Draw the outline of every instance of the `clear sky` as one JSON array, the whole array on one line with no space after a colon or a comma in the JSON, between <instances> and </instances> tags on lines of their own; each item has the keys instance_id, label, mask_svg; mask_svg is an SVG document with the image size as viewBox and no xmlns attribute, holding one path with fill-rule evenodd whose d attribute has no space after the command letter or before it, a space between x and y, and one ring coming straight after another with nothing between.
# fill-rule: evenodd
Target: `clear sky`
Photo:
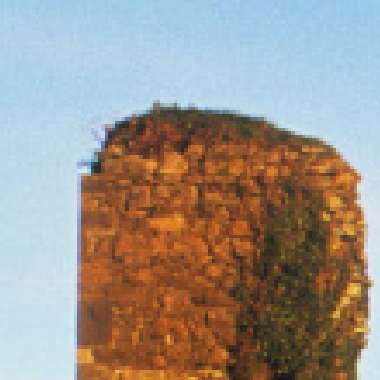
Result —
<instances>
[{"instance_id":1,"label":"clear sky","mask_svg":"<svg viewBox=\"0 0 380 380\"><path fill-rule=\"evenodd\" d=\"M279 126L304 134L320 137L334 146L362 174L361 197L368 225L368 245L369 275L380 280L380 261L377 255L380 239L379 119L380 113L380 2L376 0L287 0L246 1L230 0L126 0L3 0L0 4L0 168L1 187L0 209L3 216L0 231L0 379L25 380L65 380L74 378L75 349L78 177L77 161L91 158L91 153L98 145L91 133L92 128L101 129L101 125L149 108L154 100L187 106L191 103L203 108L229 109L256 116L264 116ZM360 371L362 380L374 379L380 372L380 318L380 284L375 283L371 296L371 332L368 349L364 351Z\"/></svg>"}]
</instances>

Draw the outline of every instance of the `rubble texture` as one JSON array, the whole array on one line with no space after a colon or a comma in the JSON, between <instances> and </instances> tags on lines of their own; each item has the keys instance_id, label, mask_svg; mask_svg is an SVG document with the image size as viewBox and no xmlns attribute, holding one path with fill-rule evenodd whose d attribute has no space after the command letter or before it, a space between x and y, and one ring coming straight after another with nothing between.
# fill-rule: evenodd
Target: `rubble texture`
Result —
<instances>
[{"instance_id":1,"label":"rubble texture","mask_svg":"<svg viewBox=\"0 0 380 380\"><path fill-rule=\"evenodd\" d=\"M353 380L357 378L356 365L361 351L367 344L368 293L371 283L368 277L364 245L365 226L356 191L360 176L332 147L314 138L300 136L277 128L264 120L226 113L161 107L118 123L109 131L102 150L92 165L92 174L81 176L81 246L78 295L78 380L193 380L197 379L244 380Z\"/></svg>"}]
</instances>

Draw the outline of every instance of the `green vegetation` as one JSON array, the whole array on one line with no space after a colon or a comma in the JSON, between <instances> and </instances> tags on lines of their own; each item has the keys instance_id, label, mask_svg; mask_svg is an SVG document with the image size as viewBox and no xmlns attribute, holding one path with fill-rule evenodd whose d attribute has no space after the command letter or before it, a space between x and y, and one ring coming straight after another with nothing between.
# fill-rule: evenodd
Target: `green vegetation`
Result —
<instances>
[{"instance_id":1,"label":"green vegetation","mask_svg":"<svg viewBox=\"0 0 380 380\"><path fill-rule=\"evenodd\" d=\"M283 209L275 212L266 228L263 257L256 273L266 282L267 288L266 300L261 317L255 323L256 337L261 343L263 348L260 359L265 361L278 373L298 372L312 359L312 342L322 326L318 298L315 288L315 278L325 259L324 244L325 235L323 225L318 222L318 211L321 203L315 200L308 205L303 201L300 205L295 196L295 190L287 183L288 195L287 206Z\"/></svg>"},{"instance_id":2,"label":"green vegetation","mask_svg":"<svg viewBox=\"0 0 380 380\"><path fill-rule=\"evenodd\" d=\"M90 173L92 174L96 174L101 172L101 167L100 152L95 152L93 156L93 158L90 163Z\"/></svg>"},{"instance_id":3,"label":"green vegetation","mask_svg":"<svg viewBox=\"0 0 380 380\"><path fill-rule=\"evenodd\" d=\"M342 331L334 325L331 316L342 295L348 280L348 259L340 260L326 257L326 225L319 220L318 213L322 205L322 199L303 191L304 196L302 200L296 198L296 194L302 191L288 182L283 185L288 196L286 206L279 210L272 208L273 212L266 227L264 249L259 265L254 268L254 275L259 276L266 284L267 289L259 317L252 319L254 336L254 341L258 341L261 348L259 353L251 360L269 363L274 373L288 375L296 380L320 379L325 380L334 380L336 358L341 360L341 369L347 373L349 380L356 380L356 360L361 347L363 338L360 334L352 335ZM316 286L316 278L319 270L334 267L338 277L338 283L332 291L320 295ZM364 297L358 304L365 311ZM343 344L337 345L339 338L343 338ZM248 314L240 318L249 318Z\"/></svg>"}]
</instances>

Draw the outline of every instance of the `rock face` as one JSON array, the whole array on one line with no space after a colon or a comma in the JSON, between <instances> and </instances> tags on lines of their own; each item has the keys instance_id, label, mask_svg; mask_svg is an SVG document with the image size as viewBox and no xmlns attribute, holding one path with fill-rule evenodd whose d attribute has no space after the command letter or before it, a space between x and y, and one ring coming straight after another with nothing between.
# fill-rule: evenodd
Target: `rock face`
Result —
<instances>
[{"instance_id":1,"label":"rock face","mask_svg":"<svg viewBox=\"0 0 380 380\"><path fill-rule=\"evenodd\" d=\"M217 112L156 107L153 111L120 122L108 133L104 146L92 168L92 174L83 176L81 186L81 243L78 308L78 380L206 379L257 380L283 379L312 380L356 380L356 363L362 348L366 347L369 281L364 250L364 223L356 192L359 176L333 148L316 139L302 137L276 128L264 120Z\"/></svg>"}]
</instances>

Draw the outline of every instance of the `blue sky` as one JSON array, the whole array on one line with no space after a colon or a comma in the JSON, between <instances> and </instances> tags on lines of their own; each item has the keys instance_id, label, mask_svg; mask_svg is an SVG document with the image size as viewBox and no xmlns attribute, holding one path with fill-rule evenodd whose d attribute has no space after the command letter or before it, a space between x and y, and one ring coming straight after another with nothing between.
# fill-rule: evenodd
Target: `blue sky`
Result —
<instances>
[{"instance_id":1,"label":"blue sky","mask_svg":"<svg viewBox=\"0 0 380 380\"><path fill-rule=\"evenodd\" d=\"M375 279L380 277L380 263L376 250L380 245L379 158L378 154L380 102L380 55L379 32L380 3L376 0L355 1L307 0L274 1L202 0L185 1L111 0L105 1L3 0L0 5L0 175L2 179L0 246L2 264L0 268L0 379L59 380L74 379L77 239L78 174L77 161L89 158L98 145L91 133L92 128L101 129L101 125L149 108L154 100L186 106L192 103L202 108L230 109L266 118L280 126L306 135L318 136L334 146L362 174L361 197L368 225L368 245L369 274ZM368 349L362 352L361 380L371 379L380 372L380 364L376 355L380 350L380 316L374 312L380 308L380 286L376 282L371 294L371 332Z\"/></svg>"}]
</instances>

